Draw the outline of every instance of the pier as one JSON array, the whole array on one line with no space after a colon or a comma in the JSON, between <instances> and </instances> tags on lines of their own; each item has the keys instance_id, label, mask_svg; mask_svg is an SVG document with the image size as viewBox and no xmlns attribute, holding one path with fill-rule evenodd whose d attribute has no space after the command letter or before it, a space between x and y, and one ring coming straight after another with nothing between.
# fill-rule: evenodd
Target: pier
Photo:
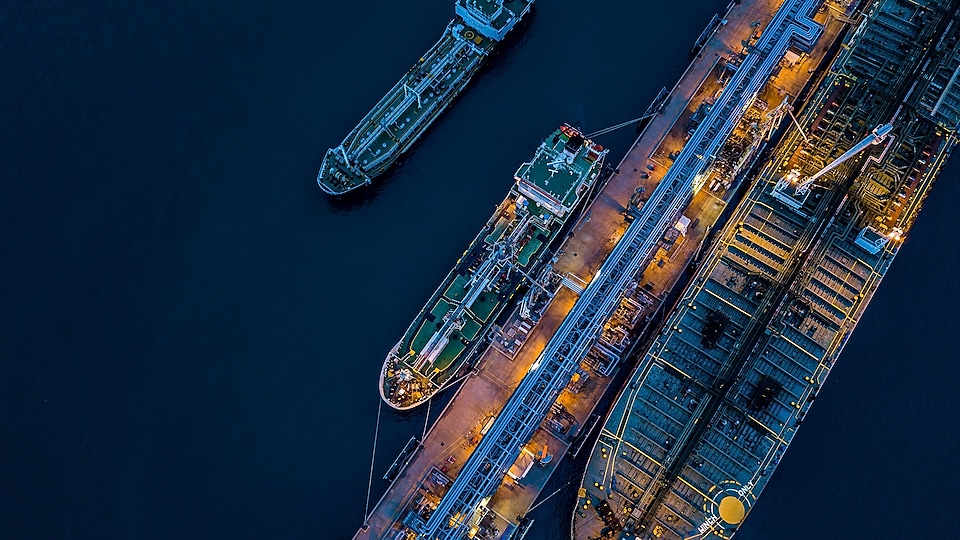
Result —
<instances>
[{"instance_id":1,"label":"pier","mask_svg":"<svg viewBox=\"0 0 960 540\"><path fill-rule=\"evenodd\" d=\"M425 437L423 445L374 508L355 538L463 537L469 532L486 539L511 538L557 465L590 416L631 346L630 339L645 330L676 282L699 253L709 231L736 192L736 171L717 168L728 134L740 129L745 114L764 115L752 109L760 96L764 109L773 109L785 99L795 100L846 23L810 11L815 2L792 2L759 1L730 6L698 46L697 56L663 102L589 208L585 211L556 256L554 270L569 286L561 286L535 325L523 335L522 345L510 356L490 346ZM793 62L783 62L788 50L798 42L803 50ZM750 150L753 157L763 148L762 140Z\"/></svg>"}]
</instances>

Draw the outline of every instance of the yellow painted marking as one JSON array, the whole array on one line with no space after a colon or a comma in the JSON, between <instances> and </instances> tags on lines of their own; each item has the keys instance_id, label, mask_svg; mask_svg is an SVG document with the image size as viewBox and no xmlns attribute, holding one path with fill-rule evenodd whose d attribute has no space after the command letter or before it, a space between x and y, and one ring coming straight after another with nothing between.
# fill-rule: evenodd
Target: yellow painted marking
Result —
<instances>
[{"instance_id":1,"label":"yellow painted marking","mask_svg":"<svg viewBox=\"0 0 960 540\"><path fill-rule=\"evenodd\" d=\"M719 513L722 520L731 525L736 525L743 521L746 512L744 504L737 498L733 496L727 496L722 499L719 506Z\"/></svg>"},{"instance_id":2,"label":"yellow painted marking","mask_svg":"<svg viewBox=\"0 0 960 540\"><path fill-rule=\"evenodd\" d=\"M716 293L704 287L701 291L715 298L721 302L738 311L749 318L754 318L754 314L748 312L735 305L726 299L720 296Z\"/></svg>"},{"instance_id":3,"label":"yellow painted marking","mask_svg":"<svg viewBox=\"0 0 960 540\"><path fill-rule=\"evenodd\" d=\"M781 334L780 338L787 342L795 348L799 350L811 358L819 363L821 362L821 358L814 355L785 336Z\"/></svg>"}]
</instances>

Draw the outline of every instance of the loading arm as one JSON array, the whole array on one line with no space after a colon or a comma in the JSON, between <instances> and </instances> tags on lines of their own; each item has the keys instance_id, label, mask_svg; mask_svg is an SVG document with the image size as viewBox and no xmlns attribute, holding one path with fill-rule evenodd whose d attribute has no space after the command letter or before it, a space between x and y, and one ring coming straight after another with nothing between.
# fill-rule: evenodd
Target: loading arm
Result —
<instances>
[{"instance_id":1,"label":"loading arm","mask_svg":"<svg viewBox=\"0 0 960 540\"><path fill-rule=\"evenodd\" d=\"M892 124L887 123L877 127L869 134L851 148L822 169L806 179L800 180L799 172L795 169L791 170L781 181L784 185L796 185L796 195L802 196L806 194L814 182L832 170L871 146L878 144L885 140L889 135L893 128Z\"/></svg>"}]
</instances>

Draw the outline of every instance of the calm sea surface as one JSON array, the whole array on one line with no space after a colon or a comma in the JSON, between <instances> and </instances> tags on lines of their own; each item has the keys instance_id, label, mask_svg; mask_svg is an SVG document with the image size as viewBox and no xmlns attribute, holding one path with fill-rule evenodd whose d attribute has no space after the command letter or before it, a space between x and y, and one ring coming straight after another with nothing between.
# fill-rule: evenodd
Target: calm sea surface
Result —
<instances>
[{"instance_id":1,"label":"calm sea surface","mask_svg":"<svg viewBox=\"0 0 960 540\"><path fill-rule=\"evenodd\" d=\"M383 183L348 201L329 201L314 183L321 159L438 37L453 13L452 0L327 2L79 2L53 1L0 3L0 493L0 539L349 538L362 521L378 400L377 377L384 356L506 192L517 167L558 123L571 122L590 132L638 116L662 86L672 86L685 67L690 46L722 1L673 2L541 0L526 25L501 48L454 106ZM960 371L957 201L960 197L959 159L947 169L819 399L738 539L925 538L942 532L957 505ZM528 538L565 538L581 468L567 462L547 491L567 486L534 513L537 523ZM379 477L407 439L423 430L423 412L402 416L384 410L374 478ZM618 161L635 135L627 129L600 138ZM386 483L374 480L371 499L378 499Z\"/></svg>"}]
</instances>

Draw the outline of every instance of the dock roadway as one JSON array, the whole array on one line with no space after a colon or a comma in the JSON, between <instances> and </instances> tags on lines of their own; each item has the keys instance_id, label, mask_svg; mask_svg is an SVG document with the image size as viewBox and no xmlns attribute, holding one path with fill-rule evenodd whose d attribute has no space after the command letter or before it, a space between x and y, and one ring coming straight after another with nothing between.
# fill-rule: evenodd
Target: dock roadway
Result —
<instances>
[{"instance_id":1,"label":"dock roadway","mask_svg":"<svg viewBox=\"0 0 960 540\"><path fill-rule=\"evenodd\" d=\"M703 99L713 95L708 89L719 60L736 56L742 48L741 42L768 23L780 2L759 0L733 7L725 16L728 22L714 33L675 86L659 115L652 119L595 201L587 210L558 254L555 270L590 280L625 230L624 211L631 196L639 185L651 193L665 171L665 157L680 148L685 130L684 121ZM422 498L436 502L444 489L430 478L433 471L453 479L474 449L485 420L501 409L578 298L574 292L562 287L524 345L512 360L493 348L488 349L479 363L479 370L468 377L431 429L413 460L380 500L355 538L394 538L410 504ZM708 190L702 190L685 213L692 219L700 218L700 226L692 230L682 252L651 267L645 275L658 295L667 291L682 271L708 224L714 222L724 203ZM512 509L529 507L563 454L567 441L546 437L542 430L535 437L534 449L543 437L554 460L548 467L537 467L519 484L500 489L490 504L505 522L514 522L517 514ZM781 71L777 85L790 95L796 95L808 72L808 66L814 65L825 48L823 39L806 62L789 71ZM581 393L568 408L582 424L608 379ZM505 523L499 529L504 533L512 527ZM759 28L749 25L760 20Z\"/></svg>"}]
</instances>

